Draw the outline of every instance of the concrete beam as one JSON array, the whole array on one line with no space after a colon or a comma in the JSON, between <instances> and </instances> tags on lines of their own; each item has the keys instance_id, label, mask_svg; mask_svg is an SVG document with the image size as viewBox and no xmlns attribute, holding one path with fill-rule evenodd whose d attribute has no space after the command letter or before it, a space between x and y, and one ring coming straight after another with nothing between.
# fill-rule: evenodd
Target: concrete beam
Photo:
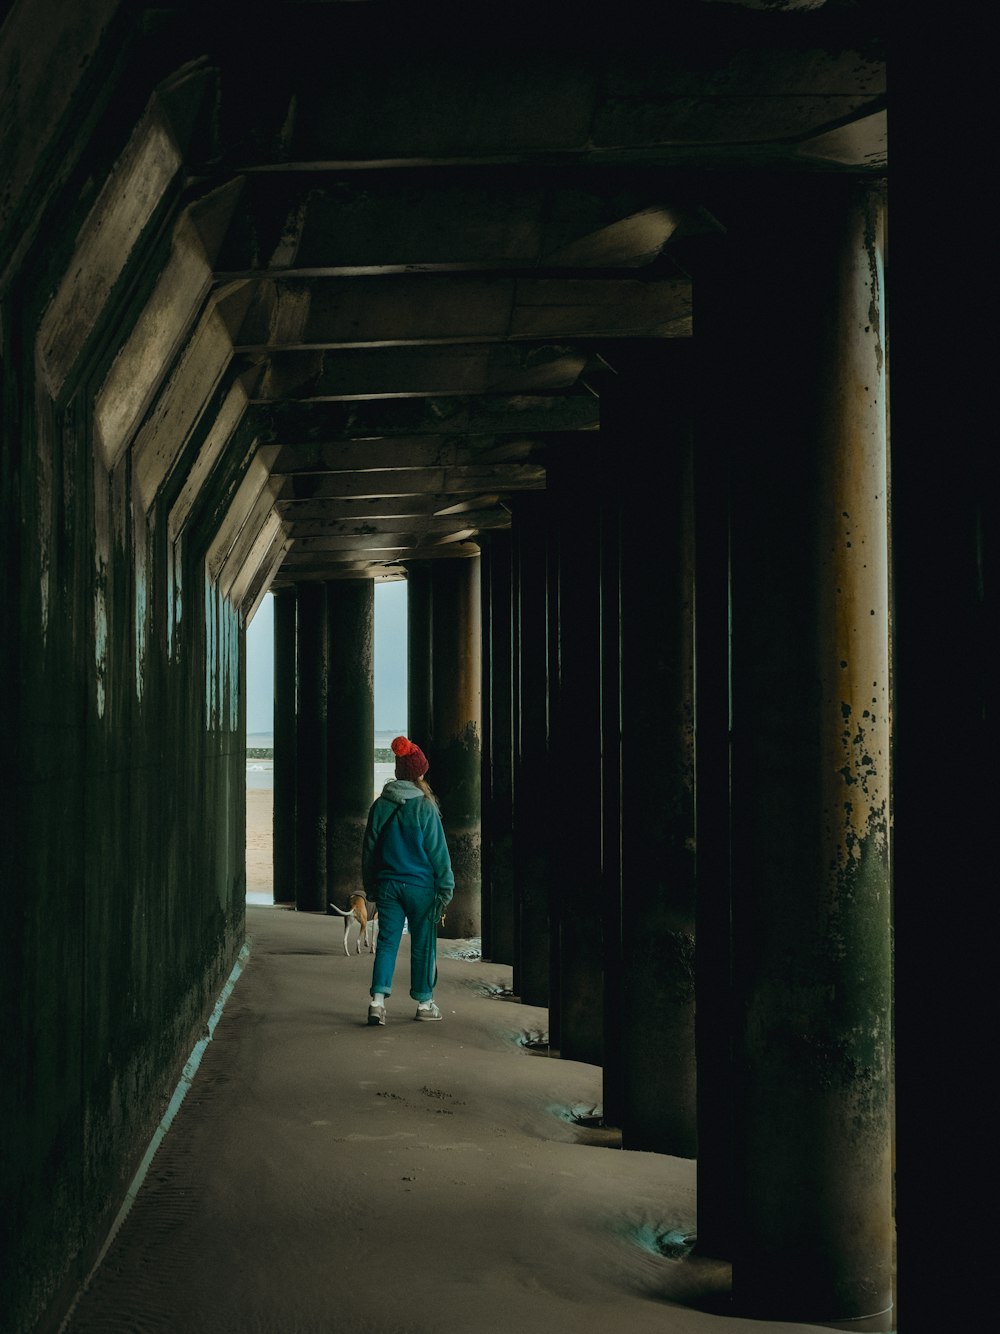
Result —
<instances>
[{"instance_id":1,"label":"concrete beam","mask_svg":"<svg viewBox=\"0 0 1000 1334\"><path fill-rule=\"evenodd\" d=\"M600 421L599 398L584 390L569 394L555 393L486 394L479 396L434 396L428 399L348 402L263 402L254 394L255 412L261 438L285 445L420 435L495 435L499 433L570 432L598 429Z\"/></svg>"},{"instance_id":2,"label":"concrete beam","mask_svg":"<svg viewBox=\"0 0 1000 1334\"><path fill-rule=\"evenodd\" d=\"M273 521L273 525L281 526L280 518L274 513L274 482L269 479L259 492L252 508L246 516L220 569L218 585L223 595L238 606L239 598L233 596L233 586L243 569L256 542L267 524Z\"/></svg>"},{"instance_id":3,"label":"concrete beam","mask_svg":"<svg viewBox=\"0 0 1000 1334\"><path fill-rule=\"evenodd\" d=\"M285 522L289 533L295 540L349 537L376 538L382 540L398 535L417 533L428 536L450 536L461 530L506 529L511 523L511 512L499 505L482 507L452 515L443 514L403 515L379 519L376 531L373 525L363 520L330 519L325 506L306 506L307 514L289 513L289 506L280 507L277 511Z\"/></svg>"},{"instance_id":4,"label":"concrete beam","mask_svg":"<svg viewBox=\"0 0 1000 1334\"><path fill-rule=\"evenodd\" d=\"M315 401L494 393L527 393L573 386L587 365L588 352L559 344L542 345L528 343L491 345L453 344L443 347L413 347L346 350L335 352L273 352L258 392L261 400L285 399Z\"/></svg>"},{"instance_id":5,"label":"concrete beam","mask_svg":"<svg viewBox=\"0 0 1000 1334\"><path fill-rule=\"evenodd\" d=\"M346 472L415 468L523 464L542 459L547 447L541 440L507 436L498 444L495 437L446 437L418 436L384 440L346 442L318 447L283 447L273 470L277 474L287 474L288 479L282 493L283 499L313 499L325 493L323 488L331 486L327 475L334 474L334 488L328 493L337 494L335 487L336 475Z\"/></svg>"},{"instance_id":6,"label":"concrete beam","mask_svg":"<svg viewBox=\"0 0 1000 1334\"><path fill-rule=\"evenodd\" d=\"M95 398L95 434L100 454L109 472L123 454L174 362L211 288L213 251L236 204L241 183L231 181L183 212L175 226L169 257ZM231 342L232 327L240 322L251 293L238 283L215 291L211 303L218 316L213 328Z\"/></svg>"},{"instance_id":7,"label":"concrete beam","mask_svg":"<svg viewBox=\"0 0 1000 1334\"><path fill-rule=\"evenodd\" d=\"M176 542L182 533L197 499L231 437L242 420L248 405L247 386L257 377L257 371L236 380L229 390L214 421L197 452L180 492L168 515L168 533L171 541Z\"/></svg>"},{"instance_id":8,"label":"concrete beam","mask_svg":"<svg viewBox=\"0 0 1000 1334\"><path fill-rule=\"evenodd\" d=\"M325 475L316 482L312 499L319 501L330 498L353 499L368 498L382 502L388 497L436 494L446 494L454 497L469 494L545 489L545 468L539 464L523 464L501 464L484 467L462 466L444 468L390 469ZM297 486L302 479L284 479L280 494L283 500L294 500L294 494L289 496L286 488Z\"/></svg>"},{"instance_id":9,"label":"concrete beam","mask_svg":"<svg viewBox=\"0 0 1000 1334\"><path fill-rule=\"evenodd\" d=\"M714 145L770 145L793 157L795 144L832 125L867 116L886 92L885 61L862 37L855 46L843 32L830 36L825 15L806 16L816 42L798 42L790 31L750 20L738 26L748 37L746 45L723 46L710 27L690 47L651 48L648 53L624 56L612 53L608 59L600 104L596 107L592 138L595 149L650 145L703 146L709 158Z\"/></svg>"},{"instance_id":10,"label":"concrete beam","mask_svg":"<svg viewBox=\"0 0 1000 1334\"><path fill-rule=\"evenodd\" d=\"M321 16L315 16L321 27L314 40L325 42L326 78L309 77L307 48L297 43L297 67L278 68L273 51L242 61L224 69L223 131L240 163L248 167L273 161L269 148L279 143L284 164L324 163L328 166L464 160L496 155L502 160L517 152L547 152L587 148L599 77L587 58L546 54L529 45L516 53L466 50L459 61L445 48L429 50L384 43L370 27L359 38L366 47L347 40L340 22L334 32L324 29ZM371 87L380 88L378 103L372 105Z\"/></svg>"},{"instance_id":11,"label":"concrete beam","mask_svg":"<svg viewBox=\"0 0 1000 1334\"><path fill-rule=\"evenodd\" d=\"M766 15L732 12L695 15L689 6L671 27L671 42L625 52L613 43L585 52L571 42L548 50L545 43L463 47L460 61L446 45L430 49L416 41L386 41L374 15L356 15L357 39L346 41L339 5L334 30L315 14L316 34L296 41L285 28L284 41L297 57L279 69L271 51L225 71L224 129L241 167L326 168L468 162L517 163L560 154L581 163L623 159L709 166L730 160L732 145L766 147L775 162L794 158L795 144L837 124L869 114L885 92L885 62L875 42L879 17L861 14L851 25L820 10L779 26ZM321 72L300 56L312 43L322 54ZM373 85L381 90L376 106L369 95Z\"/></svg>"},{"instance_id":12,"label":"concrete beam","mask_svg":"<svg viewBox=\"0 0 1000 1334\"><path fill-rule=\"evenodd\" d=\"M0 178L5 184L0 196L0 251L5 269L8 257L16 263L18 243L27 240L28 228L22 228L20 237L8 244L8 228L13 235L19 215L31 193L42 163L47 166L48 190L56 190L72 167L65 154L53 164L47 151L75 109L74 102L100 51L107 27L119 7L121 0L94 0L86 5L47 6L44 21L44 41L40 41L38 6L28 3L5 5L0 32L0 122L7 130L0 138ZM38 217L42 213L36 196L28 205ZM6 273L0 272L0 289L6 286Z\"/></svg>"},{"instance_id":13,"label":"concrete beam","mask_svg":"<svg viewBox=\"0 0 1000 1334\"><path fill-rule=\"evenodd\" d=\"M169 259L95 399L95 440L105 468L110 471L122 456L185 339L210 289L213 274L194 228L182 222L176 230Z\"/></svg>"},{"instance_id":14,"label":"concrete beam","mask_svg":"<svg viewBox=\"0 0 1000 1334\"><path fill-rule=\"evenodd\" d=\"M433 493L428 495L382 496L372 499L326 498L316 508L316 513L324 519L357 523L387 518L463 512L470 509L487 508L500 502L498 494L478 493L464 497L454 493L440 494ZM289 520L301 515L300 511L307 507L308 502L282 501L279 497L275 509Z\"/></svg>"},{"instance_id":15,"label":"concrete beam","mask_svg":"<svg viewBox=\"0 0 1000 1334\"><path fill-rule=\"evenodd\" d=\"M246 626L251 623L279 568L291 544L291 539L281 530L275 534L273 545L265 555L251 581L245 597L240 607Z\"/></svg>"},{"instance_id":16,"label":"concrete beam","mask_svg":"<svg viewBox=\"0 0 1000 1334\"><path fill-rule=\"evenodd\" d=\"M300 556L325 555L335 553L421 551L427 546L436 546L468 541L478 531L473 527L459 527L451 524L434 531L426 532L414 529L385 533L380 530L373 533L296 537L287 560L292 563Z\"/></svg>"},{"instance_id":17,"label":"concrete beam","mask_svg":"<svg viewBox=\"0 0 1000 1334\"><path fill-rule=\"evenodd\" d=\"M42 320L37 340L39 370L50 395L55 398L100 320L109 297L152 218L180 169L182 158L163 111L154 99L111 171L85 221L64 276Z\"/></svg>"},{"instance_id":18,"label":"concrete beam","mask_svg":"<svg viewBox=\"0 0 1000 1334\"><path fill-rule=\"evenodd\" d=\"M688 337L691 332L691 282L680 277L641 282L630 278L512 278L500 276L432 275L402 275L358 279L336 278L265 280L255 283L253 299L233 343L237 350L249 352L273 348L348 348L576 337Z\"/></svg>"},{"instance_id":19,"label":"concrete beam","mask_svg":"<svg viewBox=\"0 0 1000 1334\"><path fill-rule=\"evenodd\" d=\"M866 117L832 129L826 133L805 141L798 146L799 156L843 164L858 163L873 169L886 169L888 157L887 132L887 110L880 110Z\"/></svg>"},{"instance_id":20,"label":"concrete beam","mask_svg":"<svg viewBox=\"0 0 1000 1334\"><path fill-rule=\"evenodd\" d=\"M275 446L264 446L257 449L247 469L230 502L214 536L207 549L205 559L208 576L214 583L219 581L223 568L244 523L253 510L261 493L270 481L270 465L275 452Z\"/></svg>"},{"instance_id":21,"label":"concrete beam","mask_svg":"<svg viewBox=\"0 0 1000 1334\"><path fill-rule=\"evenodd\" d=\"M397 564L410 559L424 560L466 558L480 555L479 544L470 539L435 545L416 543L393 548L377 549L377 560L363 558L363 550L346 548L330 551L302 550L297 544L291 548L280 567L279 574L288 574L297 579L309 574L321 577L329 570L337 571L338 566L355 571L374 565Z\"/></svg>"},{"instance_id":22,"label":"concrete beam","mask_svg":"<svg viewBox=\"0 0 1000 1334\"><path fill-rule=\"evenodd\" d=\"M264 503L265 491L259 499L254 518L245 525L240 545L245 534L249 535L256 528L252 540L242 553L230 558L237 567L228 588L224 588L226 576L224 571L222 585L226 595L237 608L241 608L257 576L261 566L274 552L277 546L284 546L286 550L290 544L289 537L279 516ZM261 516L259 525L256 518L257 514Z\"/></svg>"},{"instance_id":23,"label":"concrete beam","mask_svg":"<svg viewBox=\"0 0 1000 1334\"><path fill-rule=\"evenodd\" d=\"M662 173L643 178L602 175L601 181L567 169L481 169L472 164L459 171L388 171L361 182L349 174L333 177L315 172L246 177L245 204L220 249L216 270L221 278L256 274L318 276L547 267L638 269L654 260L674 235L702 229L705 223L695 210L667 200Z\"/></svg>"},{"instance_id":24,"label":"concrete beam","mask_svg":"<svg viewBox=\"0 0 1000 1334\"><path fill-rule=\"evenodd\" d=\"M354 559L330 564L319 564L311 568L299 566L288 569L280 565L271 582L271 591L292 588L299 584L326 580L370 578L377 582L400 582L406 579L406 569L401 560L377 560Z\"/></svg>"},{"instance_id":25,"label":"concrete beam","mask_svg":"<svg viewBox=\"0 0 1000 1334\"><path fill-rule=\"evenodd\" d=\"M160 489L175 467L193 430L228 368L232 355L232 349L226 322L211 299L167 382L135 439L133 447L133 482L146 512L152 508Z\"/></svg>"}]
</instances>

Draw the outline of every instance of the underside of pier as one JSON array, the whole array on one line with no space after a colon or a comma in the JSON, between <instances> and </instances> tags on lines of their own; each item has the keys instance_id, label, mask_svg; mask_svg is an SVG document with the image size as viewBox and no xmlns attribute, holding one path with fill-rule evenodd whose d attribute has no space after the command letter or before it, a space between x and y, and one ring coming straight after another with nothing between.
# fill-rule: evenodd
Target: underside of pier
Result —
<instances>
[{"instance_id":1,"label":"underside of pier","mask_svg":"<svg viewBox=\"0 0 1000 1334\"><path fill-rule=\"evenodd\" d=\"M296 0L261 7L228 0L15 0L0 25L0 514L0 746L15 775L1 857L3 1238L0 1325L14 1334L58 1328L96 1259L163 1110L245 943L245 629L268 594L275 608L274 904L319 915L355 887L372 778L374 586L408 582L408 730L429 755L457 880L443 938L480 941L483 959L510 971L513 1002L544 1010L550 1056L600 1070L602 1120L623 1147L694 1164L698 1255L731 1267L731 1316L892 1330L899 1287L908 1334L967 1291L954 1257L923 1264L921 1234L986 1209L928 1161L970 1073L972 1008L956 1023L924 993L973 995L981 974L967 931L989 876L992 562L981 387L989 384L976 295L894 233L890 281L885 10L850 0L681 0L655 19L629 4L463 6ZM928 117L921 151L962 177L958 144ZM924 202L904 179L900 203L912 232ZM948 926L920 910L942 896Z\"/></svg>"}]
</instances>

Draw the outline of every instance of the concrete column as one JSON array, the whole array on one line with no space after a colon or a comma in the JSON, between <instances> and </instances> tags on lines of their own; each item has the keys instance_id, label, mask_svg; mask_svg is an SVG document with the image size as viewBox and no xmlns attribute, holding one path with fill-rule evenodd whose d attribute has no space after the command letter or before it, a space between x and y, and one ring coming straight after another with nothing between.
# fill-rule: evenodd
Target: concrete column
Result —
<instances>
[{"instance_id":1,"label":"concrete column","mask_svg":"<svg viewBox=\"0 0 1000 1334\"><path fill-rule=\"evenodd\" d=\"M925 247L902 219L917 216L923 195L921 173L904 172L899 192L893 183L892 275L890 283L892 458L894 819L893 824L895 1033L898 1153L897 1203L899 1328L911 1334L974 1328L988 1311L977 1276L990 1271L995 1251L996 1105L987 1085L992 1075L996 1003L997 762L1000 751L997 655L1000 508L990 421L995 410L995 312L992 283L979 278L992 270L994 241L988 229L962 228L961 264L926 265ZM931 151L946 154L953 180L975 180L987 124L966 138L964 100L956 98L952 110L932 125ZM960 1219L959 1245L928 1248L927 1220ZM915 124L906 141L922 154L927 137ZM981 69L993 61L988 47L980 45Z\"/></svg>"},{"instance_id":2,"label":"concrete column","mask_svg":"<svg viewBox=\"0 0 1000 1334\"><path fill-rule=\"evenodd\" d=\"M740 260L740 285L730 292L729 324L744 329L735 365L718 367L742 411L734 450L732 601L733 796L733 914L738 1074L735 1161L739 1216L733 1247L733 1293L736 1311L750 1317L816 1322L874 1317L891 1303L892 1236L890 1103L889 708L886 418L880 209L876 195L850 183L825 181L777 188L764 212L746 211L729 235Z\"/></svg>"},{"instance_id":3,"label":"concrete column","mask_svg":"<svg viewBox=\"0 0 1000 1334\"><path fill-rule=\"evenodd\" d=\"M298 590L296 608L296 673L297 691L296 734L296 858L295 901L298 911L327 912L327 845L327 636L326 591L323 582L301 583Z\"/></svg>"},{"instance_id":4,"label":"concrete column","mask_svg":"<svg viewBox=\"0 0 1000 1334\"><path fill-rule=\"evenodd\" d=\"M546 1007L550 1000L549 844L548 815L549 786L548 621L546 499L543 493L526 493L515 502L512 535L516 614L514 628L516 677L513 830L512 842L515 895L515 923L513 987L524 1003Z\"/></svg>"},{"instance_id":5,"label":"concrete column","mask_svg":"<svg viewBox=\"0 0 1000 1334\"><path fill-rule=\"evenodd\" d=\"M374 711L374 583L372 579L331 581L326 584L328 655L327 728L327 899L346 909L348 894L361 887L361 845L368 813L373 797Z\"/></svg>"},{"instance_id":6,"label":"concrete column","mask_svg":"<svg viewBox=\"0 0 1000 1334\"><path fill-rule=\"evenodd\" d=\"M626 981L623 938L622 794L623 790L621 619L622 604L621 543L627 526L622 503L621 471L616 462L616 439L609 420L605 431L606 395L602 392L602 444L599 476L603 497L601 508L601 723L602 916L604 943L604 1057L602 1065L603 1118L606 1125L621 1127L624 1119L624 1079L622 1041L622 1014Z\"/></svg>"},{"instance_id":7,"label":"concrete column","mask_svg":"<svg viewBox=\"0 0 1000 1334\"><path fill-rule=\"evenodd\" d=\"M425 750L434 728L433 699L433 583L431 575L432 562L412 562L407 569L407 733Z\"/></svg>"},{"instance_id":8,"label":"concrete column","mask_svg":"<svg viewBox=\"0 0 1000 1334\"><path fill-rule=\"evenodd\" d=\"M512 852L513 760L513 651L512 548L510 532L494 532L482 542L483 670L482 857L483 890L482 899L482 957L506 964L513 964L514 908Z\"/></svg>"},{"instance_id":9,"label":"concrete column","mask_svg":"<svg viewBox=\"0 0 1000 1334\"><path fill-rule=\"evenodd\" d=\"M697 1106L697 1250L702 1256L731 1258L734 1235L733 1120L734 1111L730 808L729 452L741 403L737 395L719 392L719 365L734 355L727 342L732 333L728 304L729 270L717 252L717 238L710 239L703 264L696 268L699 294L699 333L696 341L694 487L695 557L695 744L696 950L695 954Z\"/></svg>"},{"instance_id":10,"label":"concrete column","mask_svg":"<svg viewBox=\"0 0 1000 1334\"><path fill-rule=\"evenodd\" d=\"M296 731L295 708L296 678L296 588L284 588L273 593L274 679L273 733L273 822L272 826L273 882L274 903L291 903L295 901L296 836L295 829L296 789Z\"/></svg>"},{"instance_id":11,"label":"concrete column","mask_svg":"<svg viewBox=\"0 0 1000 1334\"><path fill-rule=\"evenodd\" d=\"M548 674L553 691L552 744L553 772L561 777L549 789L547 821L554 871L550 881L551 920L559 941L556 967L559 989L558 1051L563 1058L601 1065L604 1051L604 944L601 863L601 639L600 492L593 480L598 461L597 436L572 446L572 457L556 455L548 469L547 488L555 549L553 566L557 672ZM550 1016L550 1042L555 1045Z\"/></svg>"},{"instance_id":12,"label":"concrete column","mask_svg":"<svg viewBox=\"0 0 1000 1334\"><path fill-rule=\"evenodd\" d=\"M428 561L426 597L408 599L409 679L415 690L409 702L410 731L431 762L428 780L439 799L456 881L454 897L440 934L447 938L479 938L481 929L480 773L481 761L481 619L479 558ZM423 738L413 722L426 708L430 695L429 725ZM422 611L423 625L414 624ZM429 646L429 655L416 655Z\"/></svg>"},{"instance_id":13,"label":"concrete column","mask_svg":"<svg viewBox=\"0 0 1000 1334\"><path fill-rule=\"evenodd\" d=\"M602 402L602 440L615 465L616 482L625 510L620 527L621 916L623 970L619 1035L623 1096L621 1119L623 1147L693 1158L697 1152L695 1031L694 694L694 563L692 498L691 345L680 341L640 351ZM638 523L634 511L635 480L653 473L657 474L656 503ZM656 569L655 589L650 588L649 571Z\"/></svg>"}]
</instances>

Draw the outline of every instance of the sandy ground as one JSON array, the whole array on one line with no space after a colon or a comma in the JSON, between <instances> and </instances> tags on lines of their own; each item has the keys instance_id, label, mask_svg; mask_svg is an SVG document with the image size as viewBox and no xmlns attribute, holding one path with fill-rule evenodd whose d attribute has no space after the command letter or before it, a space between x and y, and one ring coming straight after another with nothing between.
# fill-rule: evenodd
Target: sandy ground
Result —
<instances>
[{"instance_id":1,"label":"sandy ground","mask_svg":"<svg viewBox=\"0 0 1000 1334\"><path fill-rule=\"evenodd\" d=\"M248 789L246 794L247 804L246 871L247 875L247 894L248 904L272 903L272 840L273 792L269 789ZM380 763L374 766L374 793L380 792L383 784L393 776L393 764Z\"/></svg>"},{"instance_id":2,"label":"sandy ground","mask_svg":"<svg viewBox=\"0 0 1000 1334\"><path fill-rule=\"evenodd\" d=\"M272 839L273 793L271 789L248 789L246 793L247 813L246 866L248 903L270 901L272 897Z\"/></svg>"},{"instance_id":3,"label":"sandy ground","mask_svg":"<svg viewBox=\"0 0 1000 1334\"><path fill-rule=\"evenodd\" d=\"M441 1023L417 1023L407 991L409 938L404 936L385 1028L366 1026L370 956L344 955L341 925L322 915L251 904L246 912L249 952L190 1087L102 1264L66 1328L66 1334L169 1331L173 1334L510 1334L798 1334L820 1326L743 1320L726 1314L727 1266L690 1252L684 1241L695 1232L695 1163L662 1155L620 1151L616 1133L599 1125L600 1069L544 1055L547 1012L510 997L511 968L468 958L469 942L441 941L439 951ZM268 805L268 793L247 793L255 883L263 883L261 830L255 822Z\"/></svg>"}]
</instances>

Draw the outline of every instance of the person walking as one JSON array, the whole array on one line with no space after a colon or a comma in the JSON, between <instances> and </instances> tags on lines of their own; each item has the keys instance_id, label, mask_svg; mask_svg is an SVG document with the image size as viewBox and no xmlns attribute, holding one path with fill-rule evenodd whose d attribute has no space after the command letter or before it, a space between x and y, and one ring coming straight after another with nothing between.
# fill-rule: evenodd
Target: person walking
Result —
<instances>
[{"instance_id":1,"label":"person walking","mask_svg":"<svg viewBox=\"0 0 1000 1334\"><path fill-rule=\"evenodd\" d=\"M430 765L420 747L403 735L390 743L395 759L395 779L388 781L370 809L362 846L362 884L369 898L377 902L379 928L371 985L368 1025L384 1025L404 922L408 920L410 939L410 996L417 1001L416 1020L440 1020L443 1016L432 995L437 978L436 955L437 926L454 894L454 876L438 803L425 777Z\"/></svg>"}]
</instances>

